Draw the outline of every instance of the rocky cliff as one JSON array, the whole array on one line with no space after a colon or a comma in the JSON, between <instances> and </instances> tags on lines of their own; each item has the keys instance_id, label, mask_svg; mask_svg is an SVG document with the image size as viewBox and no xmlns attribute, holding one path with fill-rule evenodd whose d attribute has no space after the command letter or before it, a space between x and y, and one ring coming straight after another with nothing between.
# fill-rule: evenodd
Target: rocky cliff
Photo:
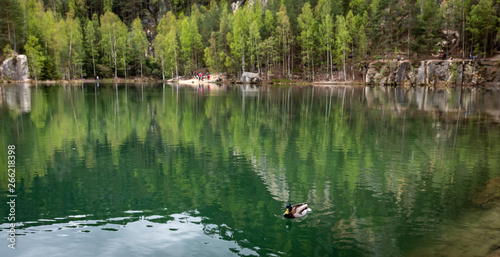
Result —
<instances>
[{"instance_id":1,"label":"rocky cliff","mask_svg":"<svg viewBox=\"0 0 500 257\"><path fill-rule=\"evenodd\" d=\"M478 60L474 61L470 60L428 60L424 61L376 61L369 64L365 77L365 83L372 85L445 85L454 86L458 85L475 86L481 86L498 88L500 85L500 62L492 60Z\"/></svg>"},{"instance_id":2,"label":"rocky cliff","mask_svg":"<svg viewBox=\"0 0 500 257\"><path fill-rule=\"evenodd\" d=\"M2 65L0 67L0 79L6 80L23 81L29 81L29 76L28 63L26 55L16 55L3 61Z\"/></svg>"}]
</instances>

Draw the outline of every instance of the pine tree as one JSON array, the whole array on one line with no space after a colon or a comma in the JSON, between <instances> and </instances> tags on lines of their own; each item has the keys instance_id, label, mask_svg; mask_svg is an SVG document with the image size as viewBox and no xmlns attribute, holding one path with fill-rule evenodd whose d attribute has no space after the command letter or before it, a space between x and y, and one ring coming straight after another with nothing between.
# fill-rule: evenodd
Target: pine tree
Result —
<instances>
[{"instance_id":1,"label":"pine tree","mask_svg":"<svg viewBox=\"0 0 500 257\"><path fill-rule=\"evenodd\" d=\"M424 52L428 55L435 51L436 47L441 35L442 27L442 19L439 13L439 8L434 0L420 0L422 5L421 12L417 17L418 24L415 30L416 42L416 47L419 52Z\"/></svg>"},{"instance_id":2,"label":"pine tree","mask_svg":"<svg viewBox=\"0 0 500 257\"><path fill-rule=\"evenodd\" d=\"M475 43L474 47L476 52L481 52L481 45L483 48L483 59L487 53L487 49L490 33L495 31L495 25L498 18L496 17L495 10L493 7L493 0L480 0L478 4L472 7L471 11L467 30L471 32Z\"/></svg>"}]
</instances>

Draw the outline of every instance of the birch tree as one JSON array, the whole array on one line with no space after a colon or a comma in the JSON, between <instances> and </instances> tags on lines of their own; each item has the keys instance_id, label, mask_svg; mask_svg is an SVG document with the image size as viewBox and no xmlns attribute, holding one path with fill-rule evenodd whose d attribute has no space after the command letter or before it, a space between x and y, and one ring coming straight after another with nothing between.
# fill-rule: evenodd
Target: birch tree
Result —
<instances>
[{"instance_id":1,"label":"birch tree","mask_svg":"<svg viewBox=\"0 0 500 257\"><path fill-rule=\"evenodd\" d=\"M108 11L103 15L101 17L101 26L100 28L102 37L101 42L101 46L105 52L109 55L113 63L115 71L114 73L114 77L117 78L117 62L119 47L119 43L122 42L121 38L124 24L121 22L120 18L113 13Z\"/></svg>"},{"instance_id":2,"label":"birch tree","mask_svg":"<svg viewBox=\"0 0 500 257\"><path fill-rule=\"evenodd\" d=\"M280 8L280 11L276 14L277 18L277 25L276 29L277 41L278 42L276 45L278 48L277 52L280 53L280 58L282 62L282 75L287 74L287 77L290 77L291 73L290 71L291 67L290 63L291 61L291 57L290 50L292 42L292 37L291 30L290 21L288 16L286 7L282 4Z\"/></svg>"},{"instance_id":3,"label":"birch tree","mask_svg":"<svg viewBox=\"0 0 500 257\"><path fill-rule=\"evenodd\" d=\"M346 74L346 51L349 50L349 44L350 44L352 40L350 36L344 16L340 15L337 16L336 25L336 33L337 31L336 40L336 45L337 53L341 60L340 61L343 65L343 71L344 81L348 80L347 79Z\"/></svg>"},{"instance_id":4,"label":"birch tree","mask_svg":"<svg viewBox=\"0 0 500 257\"><path fill-rule=\"evenodd\" d=\"M143 66L144 58L146 57L147 53L148 42L146 37L146 33L144 32L142 24L140 19L138 18L137 18L133 21L132 26L131 35L130 37L132 49L133 58L136 60L139 60L141 77L143 77Z\"/></svg>"},{"instance_id":5,"label":"birch tree","mask_svg":"<svg viewBox=\"0 0 500 257\"><path fill-rule=\"evenodd\" d=\"M93 76L96 77L95 64L95 57L96 51L95 47L96 41L96 31L94 21L90 20L87 19L85 29L84 28L85 33L86 45L90 47L89 51L92 58Z\"/></svg>"},{"instance_id":6,"label":"birch tree","mask_svg":"<svg viewBox=\"0 0 500 257\"><path fill-rule=\"evenodd\" d=\"M309 2L306 2L303 7L301 13L298 18L299 28L301 32L298 38L301 43L302 47L302 61L305 71L307 65L309 72L309 76L314 82L314 54L313 50L314 48L315 26L315 21L310 4Z\"/></svg>"}]
</instances>

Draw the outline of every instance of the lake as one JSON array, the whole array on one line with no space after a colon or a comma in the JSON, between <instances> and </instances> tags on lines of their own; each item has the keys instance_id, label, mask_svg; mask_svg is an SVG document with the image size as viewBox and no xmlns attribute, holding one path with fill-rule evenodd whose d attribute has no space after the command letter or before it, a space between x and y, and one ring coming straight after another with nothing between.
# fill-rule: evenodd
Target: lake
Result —
<instances>
[{"instance_id":1,"label":"lake","mask_svg":"<svg viewBox=\"0 0 500 257\"><path fill-rule=\"evenodd\" d=\"M260 86L242 85L201 87L160 84L101 84L74 86L53 85L36 87L0 85L0 177L2 210L0 256L484 256L500 244L500 213L498 207L481 208L476 196L490 180L500 177L500 92L475 89L384 88L329 86ZM307 202L312 210L305 218L290 220L282 217L287 202L294 203ZM15 156L15 197L9 191L7 169L9 156ZM15 250L9 248L9 232L11 216L15 217ZM14 214L7 203L15 198Z\"/></svg>"}]
</instances>

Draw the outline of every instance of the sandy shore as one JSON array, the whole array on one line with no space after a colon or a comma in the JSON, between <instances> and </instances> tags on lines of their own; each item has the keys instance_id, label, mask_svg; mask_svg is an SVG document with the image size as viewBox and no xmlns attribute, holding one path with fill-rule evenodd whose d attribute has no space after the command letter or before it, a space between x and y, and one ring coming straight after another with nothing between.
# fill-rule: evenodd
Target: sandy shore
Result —
<instances>
[{"instance_id":1,"label":"sandy shore","mask_svg":"<svg viewBox=\"0 0 500 257\"><path fill-rule=\"evenodd\" d=\"M195 85L209 83L214 83L214 84L219 80L220 76L221 75L216 74L210 76L210 80L209 80L206 78L202 80L199 80L195 78L187 80L181 80L177 81L177 83L187 85ZM173 82L175 82L174 80Z\"/></svg>"}]
</instances>

